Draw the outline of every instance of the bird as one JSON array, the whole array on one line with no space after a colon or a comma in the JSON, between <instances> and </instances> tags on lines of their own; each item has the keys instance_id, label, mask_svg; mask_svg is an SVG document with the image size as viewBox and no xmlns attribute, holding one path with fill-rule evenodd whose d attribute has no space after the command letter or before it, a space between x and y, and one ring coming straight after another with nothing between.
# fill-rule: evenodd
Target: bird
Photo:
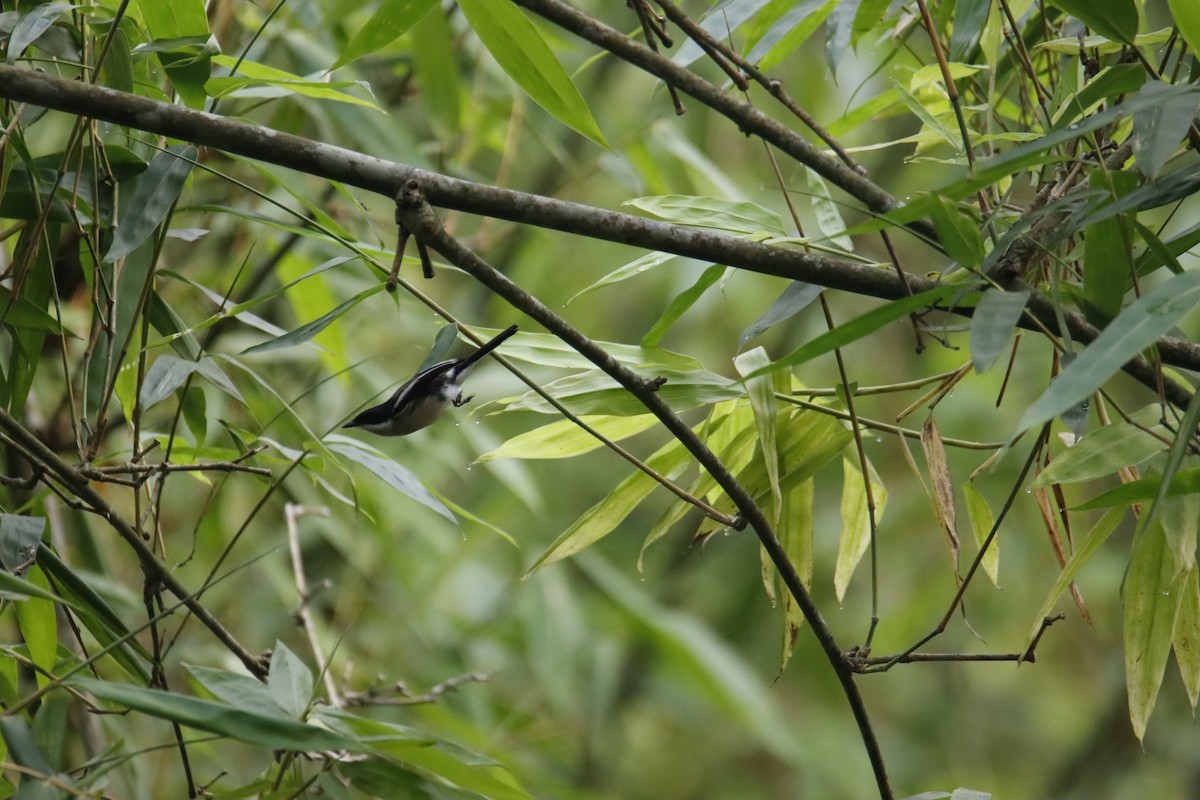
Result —
<instances>
[{"instance_id":1,"label":"bird","mask_svg":"<svg viewBox=\"0 0 1200 800\"><path fill-rule=\"evenodd\" d=\"M402 385L386 402L363 410L342 427L357 428L382 436L403 436L422 429L435 422L449 406L460 407L472 399L473 395L463 397L460 384L463 378L472 367L518 330L518 326L514 324L504 330L470 354L462 358L441 361L419 372Z\"/></svg>"}]
</instances>

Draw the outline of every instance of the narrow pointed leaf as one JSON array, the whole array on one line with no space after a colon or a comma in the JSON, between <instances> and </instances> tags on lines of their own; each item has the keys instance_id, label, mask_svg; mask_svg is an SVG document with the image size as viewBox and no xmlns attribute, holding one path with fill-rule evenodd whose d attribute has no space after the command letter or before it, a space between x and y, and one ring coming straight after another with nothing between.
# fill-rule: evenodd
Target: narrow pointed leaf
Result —
<instances>
[{"instance_id":1,"label":"narrow pointed leaf","mask_svg":"<svg viewBox=\"0 0 1200 800\"><path fill-rule=\"evenodd\" d=\"M458 5L474 31L501 67L527 95L557 119L598 144L607 147L608 143L579 92L535 27L516 5L508 0L459 0Z\"/></svg>"},{"instance_id":2,"label":"narrow pointed leaf","mask_svg":"<svg viewBox=\"0 0 1200 800\"><path fill-rule=\"evenodd\" d=\"M1124 364L1165 334L1200 303L1200 270L1174 276L1126 307L1120 314L1081 354L1054 379L1048 389L1025 412L1016 427L1015 434L1044 423L1089 397Z\"/></svg>"},{"instance_id":3,"label":"narrow pointed leaf","mask_svg":"<svg viewBox=\"0 0 1200 800\"><path fill-rule=\"evenodd\" d=\"M123 214L110 247L104 256L104 261L113 262L128 255L149 238L167 216L180 194L190 174L198 153L197 149L189 145L173 145L154 156L145 172L136 179L137 184L130 202L123 207Z\"/></svg>"},{"instance_id":4,"label":"narrow pointed leaf","mask_svg":"<svg viewBox=\"0 0 1200 800\"><path fill-rule=\"evenodd\" d=\"M980 373L987 371L1006 349L1030 295L1028 290L1008 292L996 288L982 294L974 312L970 325L970 351L975 370Z\"/></svg>"},{"instance_id":5,"label":"narrow pointed leaf","mask_svg":"<svg viewBox=\"0 0 1200 800\"><path fill-rule=\"evenodd\" d=\"M1174 577L1174 561L1166 548L1166 538L1160 525L1153 524L1139 532L1135 538L1125 584L1123 639L1125 654L1126 678L1131 723L1138 739L1143 740L1157 697L1169 655L1176 617L1181 602L1183 576Z\"/></svg>"}]
</instances>

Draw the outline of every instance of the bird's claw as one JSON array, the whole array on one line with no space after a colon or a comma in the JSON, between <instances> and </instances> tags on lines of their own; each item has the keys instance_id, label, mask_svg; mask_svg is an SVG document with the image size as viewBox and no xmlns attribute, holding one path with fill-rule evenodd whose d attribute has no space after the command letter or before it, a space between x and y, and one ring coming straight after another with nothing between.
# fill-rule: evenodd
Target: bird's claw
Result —
<instances>
[{"instance_id":1,"label":"bird's claw","mask_svg":"<svg viewBox=\"0 0 1200 800\"><path fill-rule=\"evenodd\" d=\"M464 397L461 391L452 401L453 406L457 408L469 403L473 399L474 395L469 395Z\"/></svg>"}]
</instances>

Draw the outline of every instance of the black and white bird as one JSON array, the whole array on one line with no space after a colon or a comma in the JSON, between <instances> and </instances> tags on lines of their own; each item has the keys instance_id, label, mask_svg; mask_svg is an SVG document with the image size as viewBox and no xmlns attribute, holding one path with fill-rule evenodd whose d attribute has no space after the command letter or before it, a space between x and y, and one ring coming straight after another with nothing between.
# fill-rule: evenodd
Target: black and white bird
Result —
<instances>
[{"instance_id":1,"label":"black and white bird","mask_svg":"<svg viewBox=\"0 0 1200 800\"><path fill-rule=\"evenodd\" d=\"M473 396L462 397L461 381L473 366L518 330L514 323L466 357L441 361L419 372L404 384L385 402L364 410L342 427L349 428L357 427L381 436L400 436L410 434L435 422L449 406L459 407L470 401Z\"/></svg>"}]
</instances>

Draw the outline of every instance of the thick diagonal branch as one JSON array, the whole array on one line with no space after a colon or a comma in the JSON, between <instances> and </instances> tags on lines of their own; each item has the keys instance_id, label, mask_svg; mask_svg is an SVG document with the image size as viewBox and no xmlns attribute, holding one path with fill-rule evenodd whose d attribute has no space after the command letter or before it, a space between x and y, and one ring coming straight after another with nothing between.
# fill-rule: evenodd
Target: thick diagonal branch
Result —
<instances>
[{"instance_id":1,"label":"thick diagonal branch","mask_svg":"<svg viewBox=\"0 0 1200 800\"><path fill-rule=\"evenodd\" d=\"M580 353L636 397L688 450L726 493L759 539L809 624L839 679L857 722L875 774L881 797L890 798L892 794L881 752L852 671L823 615L803 583L766 517L747 489L740 484L720 459L659 395L656 384L624 366L567 321L446 232L432 207L427 203L418 183L412 180L397 197L399 214L412 234L443 255L448 261L474 277L519 310L527 314Z\"/></svg>"},{"instance_id":2,"label":"thick diagonal branch","mask_svg":"<svg viewBox=\"0 0 1200 800\"><path fill-rule=\"evenodd\" d=\"M418 179L428 200L437 206L698 259L882 299L898 299L933 287L929 280L909 274L904 282L892 271L808 253L793 247L773 246L712 232L454 178L244 122L89 84L0 64L0 96L212 147L378 193L391 200L407 180ZM1158 358L1165 364L1200 372L1200 345L1169 336L1157 341ZM1035 294L1029 307L1038 324L1023 319L1019 324L1025 328L1057 330L1059 315L1050 301ZM1152 391L1159 391L1158 371L1140 356L1122 366L1125 371ZM1078 313L1061 312L1074 340L1087 345L1100 333ZM1168 401L1185 409L1192 394L1169 379L1162 384ZM971 309L950 309L968 315Z\"/></svg>"}]
</instances>

